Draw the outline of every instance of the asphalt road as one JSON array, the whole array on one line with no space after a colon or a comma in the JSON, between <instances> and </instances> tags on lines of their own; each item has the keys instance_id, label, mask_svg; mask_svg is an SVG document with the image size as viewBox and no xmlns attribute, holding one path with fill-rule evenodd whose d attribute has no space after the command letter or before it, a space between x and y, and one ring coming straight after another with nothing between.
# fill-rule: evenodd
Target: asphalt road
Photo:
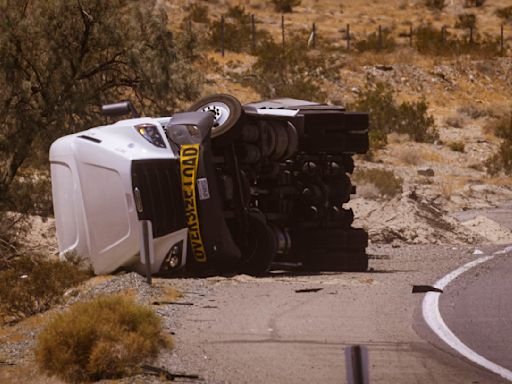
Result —
<instances>
[{"instance_id":1,"label":"asphalt road","mask_svg":"<svg viewBox=\"0 0 512 384\"><path fill-rule=\"evenodd\" d=\"M349 345L358 344L367 346L369 353L370 383L498 383L506 381L468 361L442 343L431 333L421 317L421 304L424 294L411 294L413 284L430 284L459 266L475 258L473 246L408 246L399 248L383 247L371 248L370 272L309 275L275 273L272 277L256 279L245 276L170 281L174 286L179 285L184 293L183 302L190 305L161 306L158 311L166 320L166 327L175 333L176 348L172 353L162 356L159 363L172 371L198 375L208 383L345 383L344 350ZM300 293L295 291L303 288L321 288L318 292ZM480 247L485 252L493 252L497 247Z\"/></svg>"},{"instance_id":2,"label":"asphalt road","mask_svg":"<svg viewBox=\"0 0 512 384\"><path fill-rule=\"evenodd\" d=\"M441 296L440 301L440 310L445 322L455 335L468 346L480 355L497 364L512 371L512 253L500 255L468 271L452 282Z\"/></svg>"}]
</instances>

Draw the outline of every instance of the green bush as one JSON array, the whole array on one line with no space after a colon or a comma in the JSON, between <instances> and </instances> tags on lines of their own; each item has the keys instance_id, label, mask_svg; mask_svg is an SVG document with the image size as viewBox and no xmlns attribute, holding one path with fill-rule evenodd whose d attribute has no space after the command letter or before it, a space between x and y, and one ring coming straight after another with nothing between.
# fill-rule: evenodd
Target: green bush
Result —
<instances>
[{"instance_id":1,"label":"green bush","mask_svg":"<svg viewBox=\"0 0 512 384\"><path fill-rule=\"evenodd\" d=\"M141 306L122 296L103 296L92 301L74 304L69 310L56 316L38 336L36 350L36 359L41 370L69 382L90 381L117 378L139 372L141 363L150 358L156 356L161 347L169 344L162 333L161 320L152 309Z\"/></svg>"},{"instance_id":2,"label":"green bush","mask_svg":"<svg viewBox=\"0 0 512 384\"><path fill-rule=\"evenodd\" d=\"M474 56L487 58L498 55L500 52L499 41L490 36L474 33L472 43L464 39L459 39L453 34L449 30L445 29L444 36L442 30L434 28L431 24L427 24L421 26L416 29L414 42L416 48L420 53L443 56L458 56L464 54L468 54Z\"/></svg>"},{"instance_id":3,"label":"green bush","mask_svg":"<svg viewBox=\"0 0 512 384\"><path fill-rule=\"evenodd\" d=\"M245 11L244 6L231 6L224 15L224 43L225 49L235 52L250 52L252 46L251 15ZM222 28L220 19L211 23L209 35L208 39L211 46L217 48L221 47ZM255 34L255 38L257 45L263 44L268 40L272 38L269 32L260 28L256 28Z\"/></svg>"},{"instance_id":4,"label":"green bush","mask_svg":"<svg viewBox=\"0 0 512 384\"><path fill-rule=\"evenodd\" d=\"M357 41L354 45L356 49L360 52L369 51L384 51L389 52L394 50L396 46L396 42L391 35L391 31L387 29L382 29L380 39L378 32L374 32L368 35L365 40Z\"/></svg>"},{"instance_id":5,"label":"green bush","mask_svg":"<svg viewBox=\"0 0 512 384\"><path fill-rule=\"evenodd\" d=\"M265 41L257 50L257 60L249 72L244 75L243 82L257 91L261 96L270 98L279 97L285 97L321 101L325 100L325 94L321 89L322 81L336 81L340 62L330 59L329 53L322 50L310 52L307 48L307 37L300 35L290 37L284 48L282 44L269 40Z\"/></svg>"},{"instance_id":6,"label":"green bush","mask_svg":"<svg viewBox=\"0 0 512 384\"><path fill-rule=\"evenodd\" d=\"M381 196L388 198L391 198L403 192L402 186L403 182L402 178L395 176L394 172L390 170L378 169L372 169L356 168L351 178L357 183L364 184L372 184L377 188Z\"/></svg>"},{"instance_id":7,"label":"green bush","mask_svg":"<svg viewBox=\"0 0 512 384\"><path fill-rule=\"evenodd\" d=\"M24 255L13 258L3 265L4 269L0 271L0 315L4 321L13 321L47 310L52 306L60 302L63 294L67 289L80 283L88 278L90 274L80 268L77 262L63 262L44 259L42 256L32 256Z\"/></svg>"},{"instance_id":8,"label":"green bush","mask_svg":"<svg viewBox=\"0 0 512 384\"><path fill-rule=\"evenodd\" d=\"M492 129L495 135L502 140L497 152L487 160L485 164L487 169L490 174L494 175L502 172L508 175L512 175L512 113L503 116L495 122L495 124Z\"/></svg>"},{"instance_id":9,"label":"green bush","mask_svg":"<svg viewBox=\"0 0 512 384\"><path fill-rule=\"evenodd\" d=\"M384 83L378 83L373 87L368 87L362 92L354 103L348 106L350 110L365 111L370 113L370 148L375 149L382 148L387 142L386 135L393 132L399 133L408 134L411 139L418 142L432 142L438 138L438 133L434 126L434 120L432 116L428 114L428 104L424 99L416 102L397 104L394 98L394 91L390 86Z\"/></svg>"},{"instance_id":10,"label":"green bush","mask_svg":"<svg viewBox=\"0 0 512 384\"><path fill-rule=\"evenodd\" d=\"M273 3L274 7L277 12L288 13L292 12L293 11L293 7L296 6L300 5L301 1L302 0L272 0L271 2Z\"/></svg>"}]
</instances>

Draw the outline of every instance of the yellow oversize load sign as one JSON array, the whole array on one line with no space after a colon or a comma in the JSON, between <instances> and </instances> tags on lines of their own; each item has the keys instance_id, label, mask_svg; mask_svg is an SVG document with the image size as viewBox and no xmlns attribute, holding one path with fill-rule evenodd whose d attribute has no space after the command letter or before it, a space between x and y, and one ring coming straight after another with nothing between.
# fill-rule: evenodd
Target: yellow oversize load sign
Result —
<instances>
[{"instance_id":1,"label":"yellow oversize load sign","mask_svg":"<svg viewBox=\"0 0 512 384\"><path fill-rule=\"evenodd\" d=\"M189 236L194 257L197 262L207 262L206 254L201 236L197 208L197 203L195 187L200 148L200 144L190 144L186 145L182 145L180 151L180 166L181 178L186 220L189 231Z\"/></svg>"}]
</instances>

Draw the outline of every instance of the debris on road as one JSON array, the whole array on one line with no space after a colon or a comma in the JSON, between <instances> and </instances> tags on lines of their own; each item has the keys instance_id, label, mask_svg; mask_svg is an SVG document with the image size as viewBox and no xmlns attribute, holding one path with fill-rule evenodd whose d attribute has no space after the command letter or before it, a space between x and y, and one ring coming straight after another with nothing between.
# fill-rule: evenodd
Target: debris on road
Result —
<instances>
[{"instance_id":1,"label":"debris on road","mask_svg":"<svg viewBox=\"0 0 512 384\"><path fill-rule=\"evenodd\" d=\"M308 288L304 289L301 289L295 290L295 293L308 293L317 292L323 290L323 288Z\"/></svg>"},{"instance_id":2,"label":"debris on road","mask_svg":"<svg viewBox=\"0 0 512 384\"><path fill-rule=\"evenodd\" d=\"M413 293L417 293L436 292L443 293L443 290L440 289L432 286L426 285L413 285L412 292Z\"/></svg>"}]
</instances>

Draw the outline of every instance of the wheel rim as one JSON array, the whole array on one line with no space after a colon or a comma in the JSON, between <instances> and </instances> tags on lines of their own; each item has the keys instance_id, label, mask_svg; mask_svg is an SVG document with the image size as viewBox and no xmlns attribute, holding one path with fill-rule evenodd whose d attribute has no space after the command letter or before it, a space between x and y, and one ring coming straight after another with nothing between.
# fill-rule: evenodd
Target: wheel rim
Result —
<instances>
[{"instance_id":1,"label":"wheel rim","mask_svg":"<svg viewBox=\"0 0 512 384\"><path fill-rule=\"evenodd\" d=\"M212 112L214 116L214 121L212 129L212 134L213 136L226 121L227 121L231 114L230 109L225 103L221 102L212 102L207 104L200 108L200 111L208 112Z\"/></svg>"}]
</instances>

